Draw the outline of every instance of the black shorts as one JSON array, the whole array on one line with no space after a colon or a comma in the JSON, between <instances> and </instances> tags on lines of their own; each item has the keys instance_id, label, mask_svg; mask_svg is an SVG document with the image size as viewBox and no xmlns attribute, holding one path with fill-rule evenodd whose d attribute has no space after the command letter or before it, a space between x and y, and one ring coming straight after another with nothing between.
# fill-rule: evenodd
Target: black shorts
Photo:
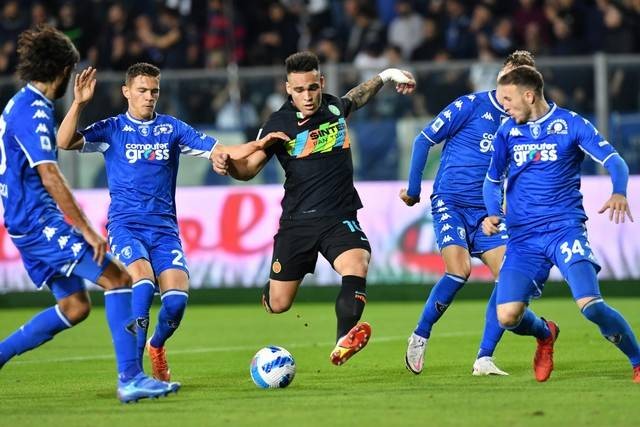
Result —
<instances>
[{"instance_id":1,"label":"black shorts","mask_svg":"<svg viewBox=\"0 0 640 427\"><path fill-rule=\"evenodd\" d=\"M281 220L279 229L274 238L274 248L270 273L270 279L285 281L298 280L303 278L305 274L314 272L318 254L321 253L331 265L340 254L351 249L361 248L371 252L371 248L366 235L361 229L357 219L357 215L353 213L342 216L313 218L300 220Z\"/></svg>"}]
</instances>

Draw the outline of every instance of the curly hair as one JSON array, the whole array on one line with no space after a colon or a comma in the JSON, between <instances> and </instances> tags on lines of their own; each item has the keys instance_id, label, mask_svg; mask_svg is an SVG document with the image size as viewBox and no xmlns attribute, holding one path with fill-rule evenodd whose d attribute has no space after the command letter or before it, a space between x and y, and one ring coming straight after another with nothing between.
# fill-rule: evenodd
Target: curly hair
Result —
<instances>
[{"instance_id":1,"label":"curly hair","mask_svg":"<svg viewBox=\"0 0 640 427\"><path fill-rule=\"evenodd\" d=\"M520 66L528 66L535 67L535 59L533 55L529 51L523 50L516 50L509 55L505 60L503 65L506 66L510 65L515 67Z\"/></svg>"},{"instance_id":2,"label":"curly hair","mask_svg":"<svg viewBox=\"0 0 640 427\"><path fill-rule=\"evenodd\" d=\"M498 81L498 85L513 85L520 86L532 89L537 96L542 96L544 88L544 82L542 74L533 67L531 66L524 65L517 67L500 77Z\"/></svg>"},{"instance_id":3,"label":"curly hair","mask_svg":"<svg viewBox=\"0 0 640 427\"><path fill-rule=\"evenodd\" d=\"M160 69L154 65L147 63L142 62L132 65L127 69L125 77L125 84L129 85L132 80L137 76L141 76L159 77L161 73Z\"/></svg>"},{"instance_id":4,"label":"curly hair","mask_svg":"<svg viewBox=\"0 0 640 427\"><path fill-rule=\"evenodd\" d=\"M25 81L51 82L64 73L65 68L77 64L80 58L79 53L69 38L64 34L50 25L40 25L21 33L18 39L17 50L19 59L17 69L18 76Z\"/></svg>"}]
</instances>

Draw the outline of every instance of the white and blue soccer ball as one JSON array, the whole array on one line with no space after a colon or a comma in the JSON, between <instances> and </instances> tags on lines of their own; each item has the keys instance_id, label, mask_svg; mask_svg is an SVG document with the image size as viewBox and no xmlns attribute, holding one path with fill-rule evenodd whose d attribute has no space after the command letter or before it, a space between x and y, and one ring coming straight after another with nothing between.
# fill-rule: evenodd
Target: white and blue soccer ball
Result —
<instances>
[{"instance_id":1,"label":"white and blue soccer ball","mask_svg":"<svg viewBox=\"0 0 640 427\"><path fill-rule=\"evenodd\" d=\"M277 346L269 346L261 349L256 353L251 362L250 368L251 378L256 385L261 388L282 388L286 387L293 381L296 371L296 365L293 356L284 348Z\"/></svg>"}]
</instances>

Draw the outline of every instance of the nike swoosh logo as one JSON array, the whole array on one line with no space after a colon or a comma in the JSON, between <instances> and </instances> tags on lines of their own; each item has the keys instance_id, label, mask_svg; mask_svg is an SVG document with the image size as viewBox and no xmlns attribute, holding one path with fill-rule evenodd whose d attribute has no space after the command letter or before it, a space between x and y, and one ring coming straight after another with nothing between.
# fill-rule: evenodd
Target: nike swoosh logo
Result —
<instances>
[{"instance_id":1,"label":"nike swoosh logo","mask_svg":"<svg viewBox=\"0 0 640 427\"><path fill-rule=\"evenodd\" d=\"M311 119L309 118L306 119L301 121L299 121L297 122L298 126L302 126L303 125Z\"/></svg>"}]
</instances>

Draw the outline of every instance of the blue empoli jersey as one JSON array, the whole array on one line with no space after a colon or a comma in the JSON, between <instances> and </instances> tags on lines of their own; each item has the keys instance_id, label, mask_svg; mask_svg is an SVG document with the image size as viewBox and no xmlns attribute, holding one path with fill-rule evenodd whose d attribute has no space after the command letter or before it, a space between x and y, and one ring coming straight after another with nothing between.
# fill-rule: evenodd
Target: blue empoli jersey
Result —
<instances>
[{"instance_id":1,"label":"blue empoli jersey","mask_svg":"<svg viewBox=\"0 0 640 427\"><path fill-rule=\"evenodd\" d=\"M7 104L0 118L0 193L4 209L4 223L11 236L21 236L41 228L50 218L62 216L53 199L45 188L35 167L40 164L57 162L56 132L54 122L53 103L32 85L27 85L20 90Z\"/></svg>"},{"instance_id":2,"label":"blue empoli jersey","mask_svg":"<svg viewBox=\"0 0 640 427\"><path fill-rule=\"evenodd\" d=\"M457 205L483 208L482 186L491 158L493 137L500 124L507 116L495 98L495 90L462 96L449 105L430 123L422 130L423 134L433 145L446 141L442 151L439 169L433 187L433 194L444 197Z\"/></svg>"},{"instance_id":3,"label":"blue empoli jersey","mask_svg":"<svg viewBox=\"0 0 640 427\"><path fill-rule=\"evenodd\" d=\"M171 116L157 114L152 120L146 121L135 120L128 112L97 122L80 132L84 137L83 152L101 152L104 156L111 202L109 210L109 221L125 219L130 223L148 224L151 220L169 225L176 222L175 192L180 153L208 159L217 141L213 138L197 131L185 123Z\"/></svg>"},{"instance_id":4,"label":"blue empoli jersey","mask_svg":"<svg viewBox=\"0 0 640 427\"><path fill-rule=\"evenodd\" d=\"M598 163L603 164L610 158L618 155L614 148L598 132L590 122L574 112L550 104L550 111L539 120L518 125L512 118L505 122L498 131L494 142L494 153L486 178L497 183L508 174L506 197L507 204L506 217L507 225L511 231L518 226L525 225L529 228L535 225L573 219L584 222L587 218L582 205L582 195L580 191L580 168L586 152Z\"/></svg>"}]
</instances>

